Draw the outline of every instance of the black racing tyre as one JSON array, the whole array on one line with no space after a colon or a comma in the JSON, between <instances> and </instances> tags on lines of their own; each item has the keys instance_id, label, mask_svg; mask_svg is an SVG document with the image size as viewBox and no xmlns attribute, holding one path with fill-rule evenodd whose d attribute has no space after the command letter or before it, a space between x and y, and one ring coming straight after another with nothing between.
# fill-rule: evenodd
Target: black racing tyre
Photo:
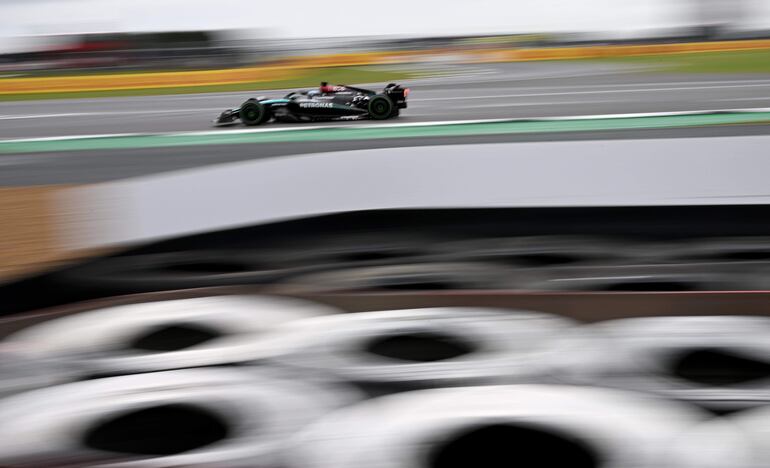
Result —
<instances>
[{"instance_id":1,"label":"black racing tyre","mask_svg":"<svg viewBox=\"0 0 770 468\"><path fill-rule=\"evenodd\" d=\"M242 104L239 111L240 120L247 126L252 126L259 125L266 122L269 118L269 113L265 106L255 100L248 100Z\"/></svg>"},{"instance_id":2,"label":"black racing tyre","mask_svg":"<svg viewBox=\"0 0 770 468\"><path fill-rule=\"evenodd\" d=\"M684 400L717 411L727 411L746 408L770 403L770 318L742 316L683 316L679 317L649 317L614 320L576 328L566 333L554 346L550 360L557 376L565 383L592 385L599 381L605 386L648 392L675 399Z\"/></svg>"},{"instance_id":3,"label":"black racing tyre","mask_svg":"<svg viewBox=\"0 0 770 468\"><path fill-rule=\"evenodd\" d=\"M417 388L521 382L542 382L544 369L538 361L554 339L574 326L574 322L558 316L536 312L478 307L447 307L369 312L312 318L288 323L261 337L266 360L299 371L300 375L316 370L335 380L354 382L378 394Z\"/></svg>"},{"instance_id":4,"label":"black racing tyre","mask_svg":"<svg viewBox=\"0 0 770 468\"><path fill-rule=\"evenodd\" d=\"M609 389L540 385L492 386L433 389L390 395L339 410L312 424L295 438L287 451L287 468L455 468L505 466L522 466L589 468L653 468L682 466L669 463L666 452L674 437L708 417L706 413L681 403L652 398L640 394ZM693 460L710 460L707 450L689 454ZM723 468L730 467L729 460L722 459ZM712 468L719 465L703 465Z\"/></svg>"},{"instance_id":5,"label":"black racing tyre","mask_svg":"<svg viewBox=\"0 0 770 468\"><path fill-rule=\"evenodd\" d=\"M382 120L390 118L395 107L392 101L386 95L374 95L369 101L367 108L369 116L375 120Z\"/></svg>"},{"instance_id":6,"label":"black racing tyre","mask_svg":"<svg viewBox=\"0 0 770 468\"><path fill-rule=\"evenodd\" d=\"M3 344L7 348L19 350L15 353L24 358L58 362L57 369L70 375L91 376L115 375L194 367L237 364L253 360L257 350L259 337L279 325L291 321L320 315L342 313L338 309L299 299L261 296L217 296L142 303L98 309L47 321L21 330L7 337ZM13 374L22 376L33 373L33 368L22 375L20 371ZM0 385L11 385L13 379Z\"/></svg>"},{"instance_id":7,"label":"black racing tyre","mask_svg":"<svg viewBox=\"0 0 770 468\"><path fill-rule=\"evenodd\" d=\"M115 454L133 458L113 464L102 460L88 466L132 468L191 467L255 467L264 468L278 466L278 458L287 438L306 425L330 411L356 401L345 387L286 379L268 370L251 369L247 372L228 369L190 369L118 377L67 384L16 395L0 401L0 434L8 442L0 445L0 466L31 457L46 459L46 454L55 457L67 452L83 455L90 453L97 455Z\"/></svg>"},{"instance_id":8,"label":"black racing tyre","mask_svg":"<svg viewBox=\"0 0 770 468\"><path fill-rule=\"evenodd\" d=\"M198 251L145 254L102 258L61 272L57 276L57 280L64 285L84 287L113 295L203 287L264 284L271 283L295 272L278 268L253 255L239 251L215 250L217 251Z\"/></svg>"}]
</instances>

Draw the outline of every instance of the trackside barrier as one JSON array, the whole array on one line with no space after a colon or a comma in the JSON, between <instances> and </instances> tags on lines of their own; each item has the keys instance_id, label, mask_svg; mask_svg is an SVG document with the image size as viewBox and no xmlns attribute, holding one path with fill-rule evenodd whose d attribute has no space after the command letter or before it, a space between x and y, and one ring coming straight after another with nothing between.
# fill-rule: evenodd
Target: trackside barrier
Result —
<instances>
[{"instance_id":1,"label":"trackside barrier","mask_svg":"<svg viewBox=\"0 0 770 468\"><path fill-rule=\"evenodd\" d=\"M577 47L502 49L437 49L422 51L383 51L341 54L333 54L304 57L291 57L276 65L232 69L195 71L98 75L36 78L14 78L0 80L0 95L121 90L207 86L274 81L293 77L297 70L328 67L382 65L424 62L448 54L466 63L490 63L547 60L584 59L630 56L770 49L770 40L746 40L742 41L728 41L635 45L618 45Z\"/></svg>"}]
</instances>

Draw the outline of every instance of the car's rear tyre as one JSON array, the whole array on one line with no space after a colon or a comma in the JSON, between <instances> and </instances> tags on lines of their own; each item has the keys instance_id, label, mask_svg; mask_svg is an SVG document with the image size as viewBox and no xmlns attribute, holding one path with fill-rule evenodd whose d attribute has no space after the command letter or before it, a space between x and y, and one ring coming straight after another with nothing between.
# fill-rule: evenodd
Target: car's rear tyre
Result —
<instances>
[{"instance_id":1,"label":"car's rear tyre","mask_svg":"<svg viewBox=\"0 0 770 468\"><path fill-rule=\"evenodd\" d=\"M239 117L244 124L250 126L259 125L266 122L269 117L267 110L262 104L254 100L248 100L241 105L239 112Z\"/></svg>"},{"instance_id":2,"label":"car's rear tyre","mask_svg":"<svg viewBox=\"0 0 770 468\"><path fill-rule=\"evenodd\" d=\"M376 95L370 99L367 110L371 118L377 120L383 120L391 117L394 109L394 104L387 96L381 95Z\"/></svg>"}]
</instances>

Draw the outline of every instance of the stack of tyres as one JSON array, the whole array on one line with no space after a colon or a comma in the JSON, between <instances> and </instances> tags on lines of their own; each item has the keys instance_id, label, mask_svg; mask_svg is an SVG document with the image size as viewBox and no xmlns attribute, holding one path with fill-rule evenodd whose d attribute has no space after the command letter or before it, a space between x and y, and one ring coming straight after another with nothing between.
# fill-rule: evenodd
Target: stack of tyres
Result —
<instances>
[{"instance_id":1,"label":"stack of tyres","mask_svg":"<svg viewBox=\"0 0 770 468\"><path fill-rule=\"evenodd\" d=\"M651 317L614 320L576 328L562 337L552 350L551 362L562 382L615 387L647 392L694 403L719 412L743 409L770 403L770 318L742 316L684 316L680 317Z\"/></svg>"},{"instance_id":2,"label":"stack of tyres","mask_svg":"<svg viewBox=\"0 0 770 468\"><path fill-rule=\"evenodd\" d=\"M77 376L86 377L124 374L194 367L237 364L253 360L259 343L257 337L283 323L305 318L340 313L338 309L311 302L287 298L260 296L216 296L133 304L94 310L52 320L19 331L5 339L5 346L15 350L16 357L45 362L55 361L59 369L66 370L69 377Z\"/></svg>"},{"instance_id":3,"label":"stack of tyres","mask_svg":"<svg viewBox=\"0 0 770 468\"><path fill-rule=\"evenodd\" d=\"M592 264L631 264L653 260L652 250L643 248L640 242L625 242L615 239L578 236L524 236L519 237L486 238L439 243L433 248L436 255L452 261L491 262L521 268L531 268L570 265L587 263Z\"/></svg>"},{"instance_id":4,"label":"stack of tyres","mask_svg":"<svg viewBox=\"0 0 770 468\"><path fill-rule=\"evenodd\" d=\"M732 414L722 418L709 420L690 429L678 442L678 453L687 453L697 450L705 450L711 452L729 452L732 459L726 467L731 468L763 468L767 466L770 459L770 406L764 406ZM696 464L682 468L698 468Z\"/></svg>"},{"instance_id":5,"label":"stack of tyres","mask_svg":"<svg viewBox=\"0 0 770 468\"><path fill-rule=\"evenodd\" d=\"M648 397L640 394L608 389L539 385L513 385L421 390L383 397L332 413L304 430L287 453L288 468L456 468L498 466L531 466L585 468L652 468L671 467L730 468L728 449L721 452L676 452L671 444L688 428L706 419L708 415L685 404Z\"/></svg>"},{"instance_id":6,"label":"stack of tyres","mask_svg":"<svg viewBox=\"0 0 770 468\"><path fill-rule=\"evenodd\" d=\"M311 268L319 270L337 269L341 267L370 266L394 264L417 263L431 260L433 256L432 247L442 239L421 234L401 234L393 232L361 232L356 234L325 236L315 236L311 242L300 240L287 240L280 243L275 243L269 248L261 248L258 255L268 263L290 268Z\"/></svg>"},{"instance_id":7,"label":"stack of tyres","mask_svg":"<svg viewBox=\"0 0 770 468\"><path fill-rule=\"evenodd\" d=\"M350 404L358 398L356 393L342 387L333 387L278 377L267 371L254 369L245 372L228 369L187 369L84 381L19 394L0 401L0 465L33 467L53 463L71 453L86 461L91 454L96 462L80 466L119 467L225 467L274 468L289 436L302 427L336 408ZM111 453L122 459L113 463L99 459Z\"/></svg>"},{"instance_id":8,"label":"stack of tyres","mask_svg":"<svg viewBox=\"0 0 770 468\"><path fill-rule=\"evenodd\" d=\"M427 308L423 309L368 312L314 318L290 322L263 336L264 360L293 369L299 375L312 371L324 373L332 378L356 383L374 394L433 387L540 381L544 379L542 361L553 339L574 326L574 322L549 314L521 311L478 308Z\"/></svg>"},{"instance_id":9,"label":"stack of tyres","mask_svg":"<svg viewBox=\"0 0 770 468\"><path fill-rule=\"evenodd\" d=\"M770 260L770 237L746 236L744 237L721 237L705 239L698 239L686 242L681 242L670 249L669 260L683 262L765 262Z\"/></svg>"},{"instance_id":10,"label":"stack of tyres","mask_svg":"<svg viewBox=\"0 0 770 468\"><path fill-rule=\"evenodd\" d=\"M94 292L99 295L116 295L206 287L244 285L260 285L269 284L296 273L295 270L267 263L264 258L254 253L235 250L208 250L128 255L98 259L59 272L56 277L59 286L69 288L82 288Z\"/></svg>"},{"instance_id":11,"label":"stack of tyres","mask_svg":"<svg viewBox=\"0 0 770 468\"><path fill-rule=\"evenodd\" d=\"M759 265L751 263L738 262L736 263L627 265L586 265L543 268L529 275L529 282L522 287L529 290L548 291L633 292L668 292L766 290L770 289L770 277L765 263Z\"/></svg>"},{"instance_id":12,"label":"stack of tyres","mask_svg":"<svg viewBox=\"0 0 770 468\"><path fill-rule=\"evenodd\" d=\"M112 295L219 286L272 284L292 276L306 272L344 267L382 265L391 263L416 261L428 254L433 238L423 236L374 233L362 233L338 236L316 236L311 242L307 239L291 240L241 248L196 250L114 256L95 260L60 272L56 275L57 281L66 287L86 288L97 293Z\"/></svg>"},{"instance_id":13,"label":"stack of tyres","mask_svg":"<svg viewBox=\"0 0 770 468\"><path fill-rule=\"evenodd\" d=\"M328 292L335 291L358 292L377 291L388 292L432 291L483 290L512 290L519 289L530 280L524 275L518 274L514 269L490 263L473 263L431 262L381 266L343 268L330 271L299 275L289 279L280 286L284 290L295 292Z\"/></svg>"}]
</instances>

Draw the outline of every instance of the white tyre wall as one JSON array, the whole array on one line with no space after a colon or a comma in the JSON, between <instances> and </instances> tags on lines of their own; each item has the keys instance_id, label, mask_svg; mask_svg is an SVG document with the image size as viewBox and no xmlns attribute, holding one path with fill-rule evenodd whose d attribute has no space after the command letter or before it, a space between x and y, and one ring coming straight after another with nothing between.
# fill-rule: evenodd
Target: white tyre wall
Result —
<instances>
[{"instance_id":1,"label":"white tyre wall","mask_svg":"<svg viewBox=\"0 0 770 468\"><path fill-rule=\"evenodd\" d=\"M42 323L20 331L7 338L6 345L29 352L31 356L58 360L61 365L70 367L85 375L133 373L180 368L230 364L251 360L257 337L278 325L294 320L341 312L334 308L314 303L292 299L274 297L222 296L175 300L120 306L90 311ZM163 335L163 331L182 326L181 335L186 332L210 334L210 338L179 349L136 349L135 342L156 332L161 345L173 338Z\"/></svg>"},{"instance_id":2,"label":"white tyre wall","mask_svg":"<svg viewBox=\"0 0 770 468\"><path fill-rule=\"evenodd\" d=\"M178 453L150 456L134 449L121 455L137 457L133 460L100 466L148 468L173 466L274 467L278 455L288 437L307 424L334 409L350 403L355 395L344 389L282 379L266 372L238 372L227 369L188 369L147 374L116 377L68 384L13 396L0 402L0 436L4 442L0 447L0 464L32 458L45 461L47 453L52 457L72 453L85 457L91 450L96 457L106 455L103 448L94 449L85 443L88 433L108 421L144 410L172 405L184 405L213 415L224 423L228 430L225 437L206 445ZM153 443L165 443L154 439Z\"/></svg>"},{"instance_id":3,"label":"white tyre wall","mask_svg":"<svg viewBox=\"0 0 770 468\"><path fill-rule=\"evenodd\" d=\"M295 439L287 456L289 468L432 468L431 456L467 431L491 426L533 429L582 446L598 460L598 464L582 463L580 468L679 468L665 458L671 440L706 417L703 413L683 404L616 390L566 386L512 385L422 390L383 397L332 413L304 431ZM484 457L493 457L495 452L514 453L513 466L560 466L543 464L542 453L532 453L529 446L520 446L515 439L502 441L503 447L483 445L474 453L467 454L483 467ZM694 460L709 461L701 454L686 454ZM566 459L561 466L576 466ZM715 468L720 465L704 464L703 467Z\"/></svg>"},{"instance_id":4,"label":"white tyre wall","mask_svg":"<svg viewBox=\"0 0 770 468\"><path fill-rule=\"evenodd\" d=\"M770 378L761 373L761 368L770 369L770 318L739 316L689 316L685 317L653 317L616 320L575 328L559 341L549 359L557 375L565 382L609 386L656 393L667 397L690 401L715 410L732 410L770 403ZM740 373L740 359L745 359L752 367L750 379ZM723 352L736 360L735 369L724 369ZM724 379L722 384L710 384L714 378ZM691 371L686 366L700 366Z\"/></svg>"},{"instance_id":5,"label":"white tyre wall","mask_svg":"<svg viewBox=\"0 0 770 468\"><path fill-rule=\"evenodd\" d=\"M526 381L542 378L541 359L553 339L575 325L572 321L551 314L501 309L455 307L369 312L321 317L288 323L263 338L264 358L292 368L318 371L342 380L407 388ZM440 350L429 356L422 354L436 344L443 349L449 348L448 355ZM419 348L418 355L411 354L405 347ZM390 347L394 352L381 350Z\"/></svg>"}]
</instances>

